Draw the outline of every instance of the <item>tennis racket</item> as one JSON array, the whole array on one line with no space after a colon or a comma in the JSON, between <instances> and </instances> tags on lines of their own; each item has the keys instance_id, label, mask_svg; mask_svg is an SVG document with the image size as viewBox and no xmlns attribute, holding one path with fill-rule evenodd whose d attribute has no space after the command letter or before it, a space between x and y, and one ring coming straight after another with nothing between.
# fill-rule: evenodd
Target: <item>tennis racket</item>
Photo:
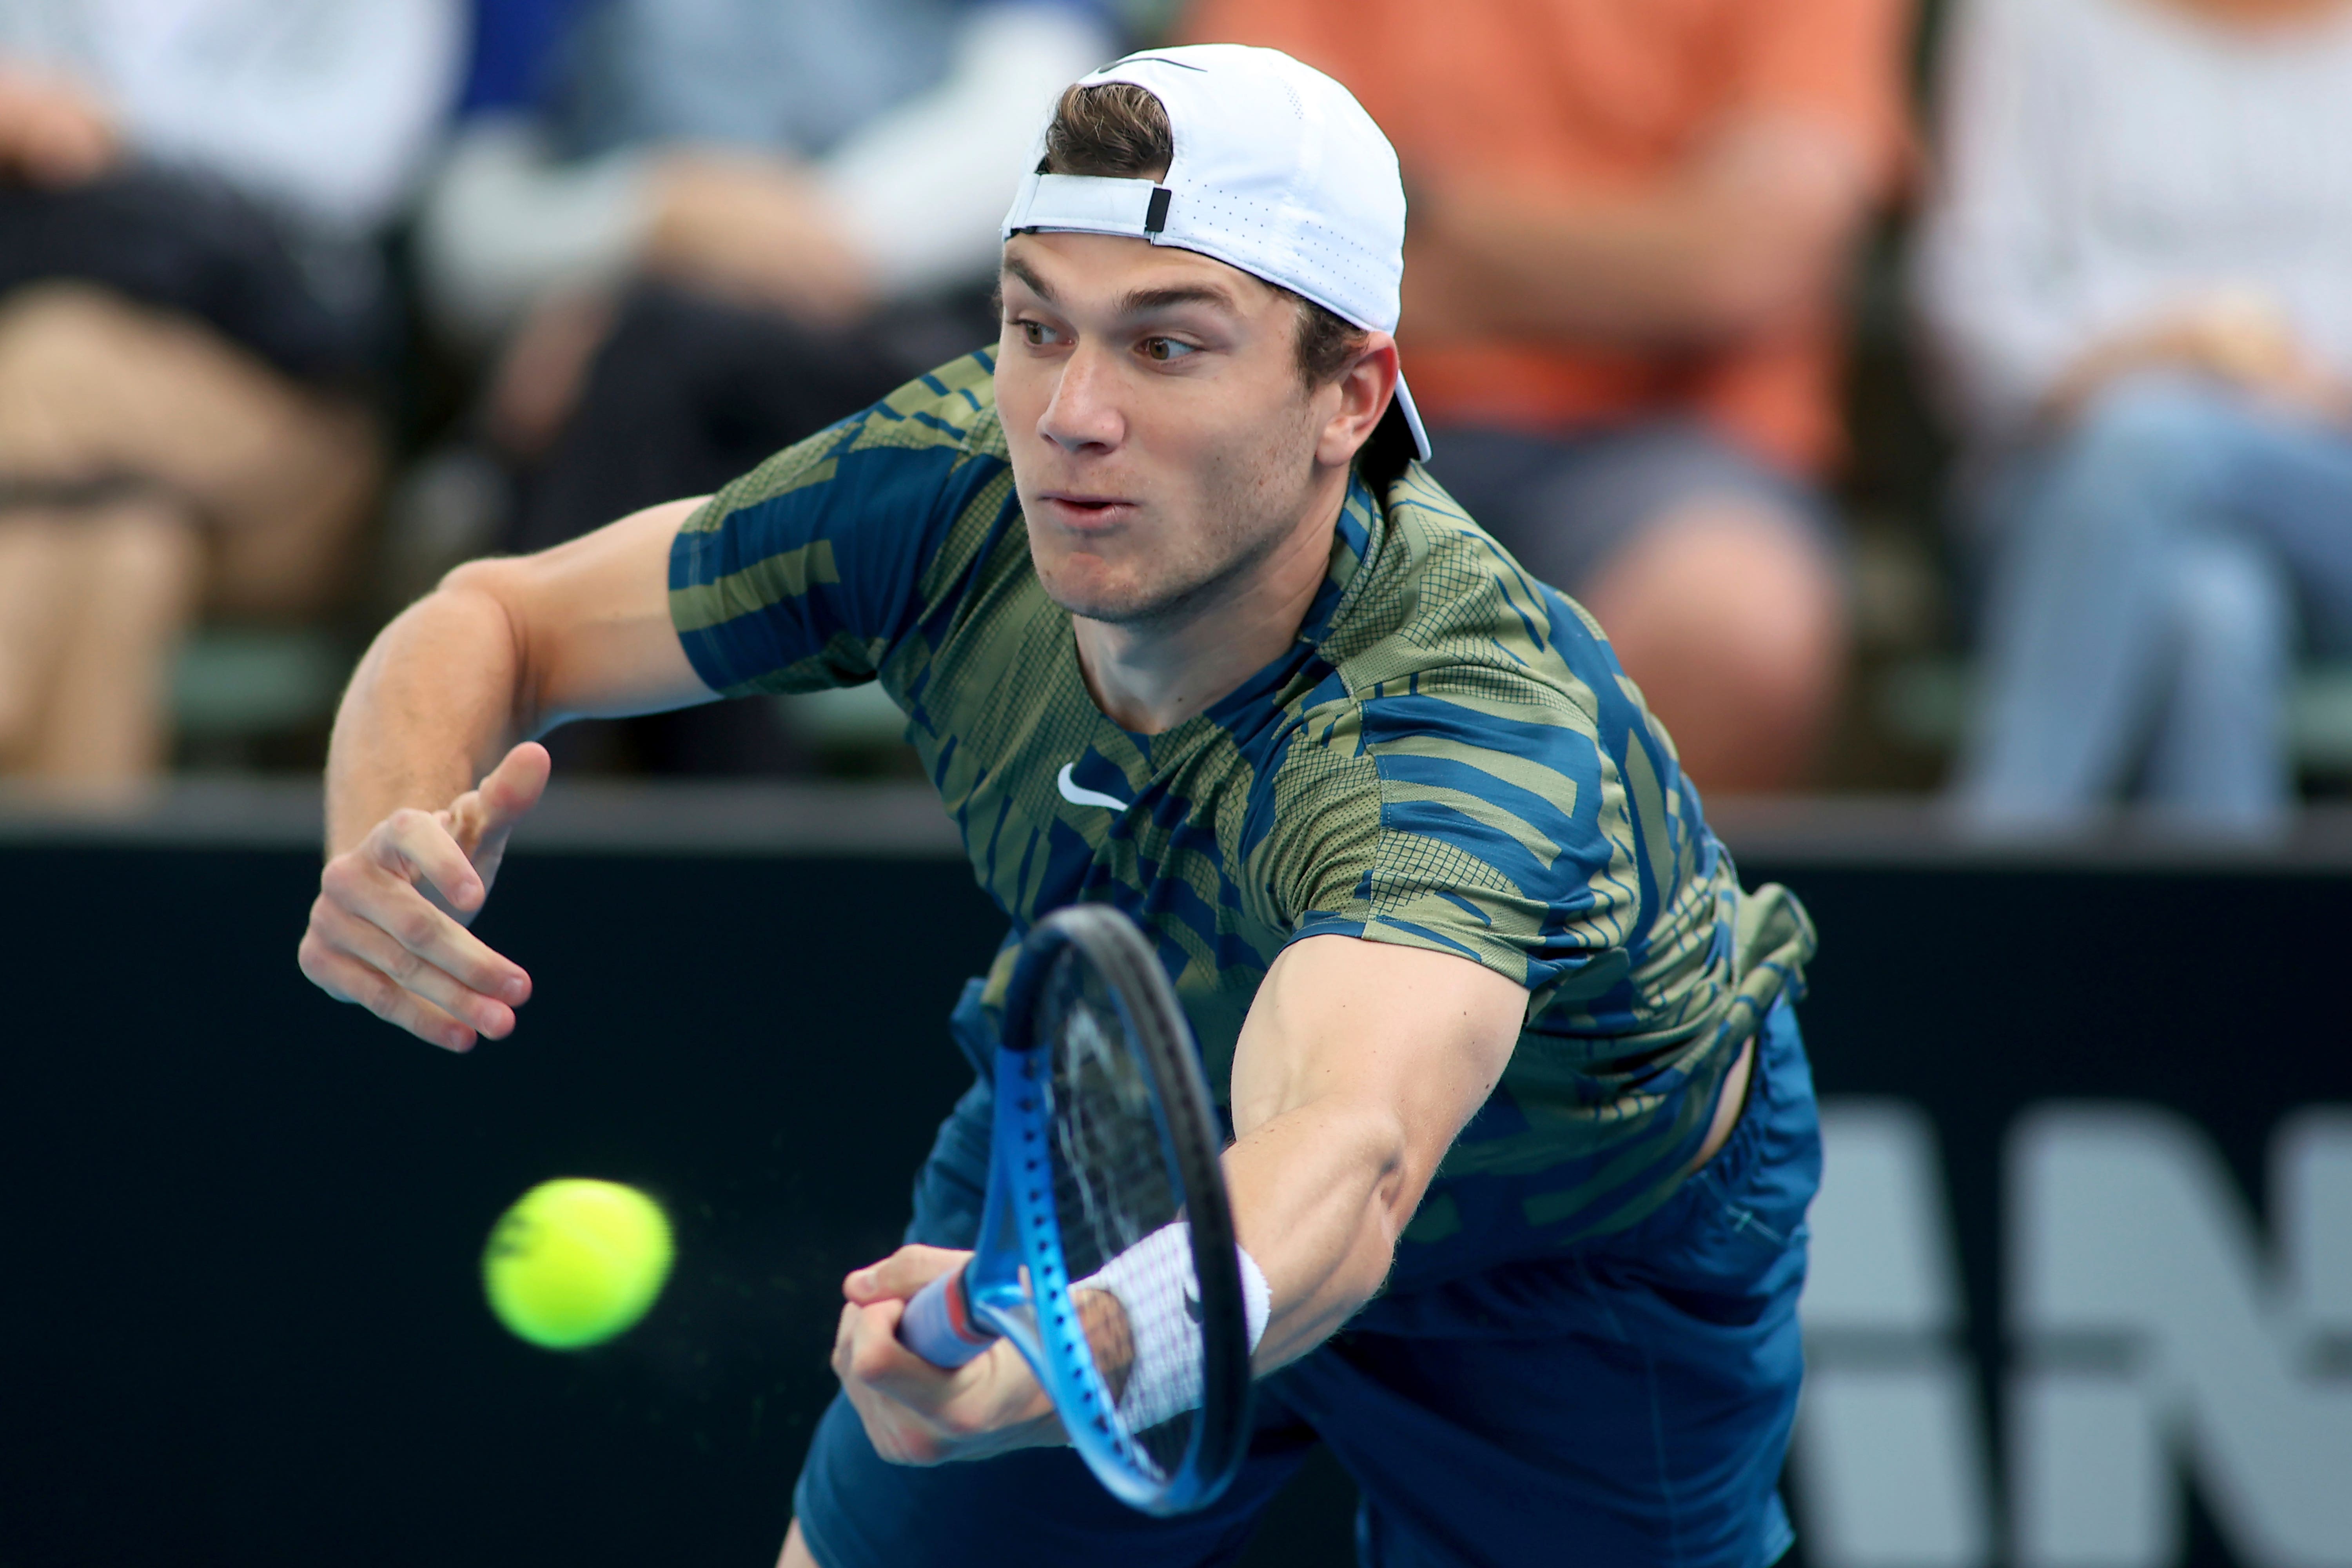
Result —
<instances>
[{"instance_id":1,"label":"tennis racket","mask_svg":"<svg viewBox=\"0 0 2352 1568\"><path fill-rule=\"evenodd\" d=\"M976 1252L963 1269L931 1282L910 1301L898 1331L902 1342L937 1366L961 1366L1002 1336L1018 1347L1051 1398L1075 1447L1112 1495L1147 1514L1173 1515L1207 1506L1231 1481L1247 1446L1251 1382L1247 1320L1215 1121L1191 1032L1162 968L1135 923L1109 907L1082 904L1041 920L1024 942L1010 984L995 1068L992 1164ZM1181 1310L1151 1312L1152 1300ZM1138 1354L1148 1335L1155 1354Z\"/></svg>"}]
</instances>

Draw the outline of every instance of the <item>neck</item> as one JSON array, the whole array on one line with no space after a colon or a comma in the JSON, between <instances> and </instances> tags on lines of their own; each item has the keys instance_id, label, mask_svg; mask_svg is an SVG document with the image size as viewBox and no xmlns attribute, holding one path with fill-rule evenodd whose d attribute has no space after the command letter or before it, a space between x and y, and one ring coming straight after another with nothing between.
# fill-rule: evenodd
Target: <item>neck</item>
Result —
<instances>
[{"instance_id":1,"label":"neck","mask_svg":"<svg viewBox=\"0 0 2352 1568\"><path fill-rule=\"evenodd\" d=\"M1335 526L1348 489L1344 468L1272 551L1162 620L1116 625L1076 616L1072 620L1082 669L1097 707L1123 728L1140 734L1161 734L1213 705L1292 646L1328 572Z\"/></svg>"}]
</instances>

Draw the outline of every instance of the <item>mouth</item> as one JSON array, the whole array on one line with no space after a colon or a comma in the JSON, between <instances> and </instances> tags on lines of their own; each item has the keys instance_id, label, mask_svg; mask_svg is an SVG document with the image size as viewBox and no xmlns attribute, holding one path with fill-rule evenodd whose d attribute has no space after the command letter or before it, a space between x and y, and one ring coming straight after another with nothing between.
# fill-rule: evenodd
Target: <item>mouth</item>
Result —
<instances>
[{"instance_id":1,"label":"mouth","mask_svg":"<svg viewBox=\"0 0 2352 1568\"><path fill-rule=\"evenodd\" d=\"M1054 490L1041 492L1036 499L1037 507L1059 525L1080 531L1093 531L1114 527L1130 519L1138 510L1135 502L1120 497Z\"/></svg>"}]
</instances>

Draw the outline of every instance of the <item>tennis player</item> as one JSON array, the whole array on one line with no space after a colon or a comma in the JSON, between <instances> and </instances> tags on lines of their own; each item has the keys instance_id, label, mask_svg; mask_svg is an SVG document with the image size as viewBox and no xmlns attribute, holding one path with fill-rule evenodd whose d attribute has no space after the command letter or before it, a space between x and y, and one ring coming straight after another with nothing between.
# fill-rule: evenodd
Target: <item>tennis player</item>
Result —
<instances>
[{"instance_id":1,"label":"tennis player","mask_svg":"<svg viewBox=\"0 0 2352 1568\"><path fill-rule=\"evenodd\" d=\"M466 930L549 765L529 737L569 719L877 679L908 714L909 737L1013 931L1073 901L1108 901L1142 922L1190 1014L1237 1136L1225 1159L1244 1269L1265 1292L1256 1440L1239 1479L1209 1510L1164 1521L1127 1510L1091 1479L1009 1346L943 1373L898 1344L902 1302L966 1256L984 1182L992 1089L983 1075L948 1120L918 1180L908 1247L849 1276L834 1361L844 1385L808 1452L783 1563L862 1568L931 1563L1186 1565L1226 1562L1317 1436L1361 1483L1360 1553L1374 1565L1580 1563L1762 1568L1792 1539L1775 1487L1801 1378L1795 1307L1820 1152L1809 1077L1791 1009L1812 933L1780 889L1744 894L1663 733L1586 614L1521 571L1432 480L1395 344L1405 202L1390 144L1343 88L1277 52L1215 45L1137 55L1067 91L1004 220L1001 343L940 369L707 498L652 508L542 555L466 565L382 634L344 700L329 770L331 850L300 962L323 988L452 1050L510 1032L530 980ZM985 1073L1012 949L955 1012L956 1041Z\"/></svg>"}]
</instances>

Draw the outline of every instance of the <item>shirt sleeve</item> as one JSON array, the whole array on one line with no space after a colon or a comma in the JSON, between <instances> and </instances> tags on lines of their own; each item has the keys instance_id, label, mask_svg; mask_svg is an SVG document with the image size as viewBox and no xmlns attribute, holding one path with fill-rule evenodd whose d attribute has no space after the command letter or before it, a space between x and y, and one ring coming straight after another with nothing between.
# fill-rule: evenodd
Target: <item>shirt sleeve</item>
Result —
<instances>
[{"instance_id":1,"label":"shirt sleeve","mask_svg":"<svg viewBox=\"0 0 2352 1568\"><path fill-rule=\"evenodd\" d=\"M1668 816L1675 814L1643 737L1626 736L1631 763L1612 756L1598 736L1610 716L1579 712L1563 700L1513 701L1491 670L1424 671L1398 690L1375 693L1295 749L1277 788L1276 821L1285 825L1277 889L1292 911L1294 938L1333 933L1455 952L1536 990L1636 941L1662 871L1645 858L1634 796L1647 793L1652 825L1670 862Z\"/></svg>"},{"instance_id":2,"label":"shirt sleeve","mask_svg":"<svg viewBox=\"0 0 2352 1568\"><path fill-rule=\"evenodd\" d=\"M1290 907L1293 941L1329 933L1455 953L1528 989L1530 1029L1620 1053L1684 1044L1711 1028L1751 1026L1786 986L1800 981L1811 931L1775 896L1743 927L1736 869L1710 832L1666 741L1629 690L1614 681L1591 683L1591 708L1513 691L1492 669L1425 672L1300 738L1277 781L1275 894Z\"/></svg>"},{"instance_id":3,"label":"shirt sleeve","mask_svg":"<svg viewBox=\"0 0 2352 1568\"><path fill-rule=\"evenodd\" d=\"M910 384L873 407L780 453L712 498L681 529L670 553L670 607L683 647L703 682L727 696L802 692L874 679L889 655L948 590L955 574L950 537L970 540L1015 508L1009 466L987 438L995 428L989 355L975 354Z\"/></svg>"}]
</instances>

